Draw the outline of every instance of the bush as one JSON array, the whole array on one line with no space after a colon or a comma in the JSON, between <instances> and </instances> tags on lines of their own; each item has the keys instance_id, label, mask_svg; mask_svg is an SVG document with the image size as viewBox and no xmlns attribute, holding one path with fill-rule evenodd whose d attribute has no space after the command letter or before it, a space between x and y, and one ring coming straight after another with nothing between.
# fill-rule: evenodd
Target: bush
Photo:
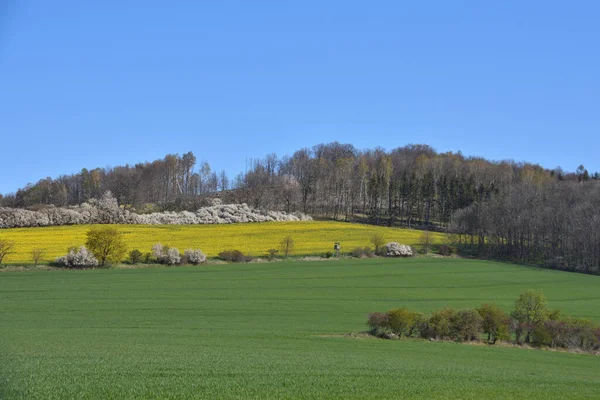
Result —
<instances>
[{"instance_id":1,"label":"bush","mask_svg":"<svg viewBox=\"0 0 600 400\"><path fill-rule=\"evenodd\" d=\"M252 257L248 256L245 256L241 251L237 250L227 250L218 254L219 259L230 262L246 262L252 260Z\"/></svg>"},{"instance_id":2,"label":"bush","mask_svg":"<svg viewBox=\"0 0 600 400\"><path fill-rule=\"evenodd\" d=\"M73 248L69 249L69 252L65 256L57 258L55 261L60 265L67 267L94 267L99 265L98 260L94 256L84 245L78 248L80 249Z\"/></svg>"},{"instance_id":3,"label":"bush","mask_svg":"<svg viewBox=\"0 0 600 400\"><path fill-rule=\"evenodd\" d=\"M456 313L452 308L445 308L434 312L425 323L422 323L419 329L422 337L440 339L450 339L453 335L453 320Z\"/></svg>"},{"instance_id":4,"label":"bush","mask_svg":"<svg viewBox=\"0 0 600 400\"><path fill-rule=\"evenodd\" d=\"M375 312L369 314L367 324L370 328L371 332L375 333L374 332L381 328L390 328L390 321L388 313Z\"/></svg>"},{"instance_id":5,"label":"bush","mask_svg":"<svg viewBox=\"0 0 600 400\"><path fill-rule=\"evenodd\" d=\"M181 263L181 256L177 248L170 248L159 243L152 246L152 253L158 262L168 265L176 265Z\"/></svg>"},{"instance_id":6,"label":"bush","mask_svg":"<svg viewBox=\"0 0 600 400\"><path fill-rule=\"evenodd\" d=\"M277 249L271 249L267 250L267 259L271 261L274 260L279 252L279 250Z\"/></svg>"},{"instance_id":7,"label":"bush","mask_svg":"<svg viewBox=\"0 0 600 400\"><path fill-rule=\"evenodd\" d=\"M451 317L452 333L456 340L461 341L470 341L479 339L484 330L482 329L483 323L483 319L476 309L464 309L454 313Z\"/></svg>"},{"instance_id":8,"label":"bush","mask_svg":"<svg viewBox=\"0 0 600 400\"><path fill-rule=\"evenodd\" d=\"M386 251L386 256L391 257L411 257L415 254L410 246L400 244L396 242L390 242L385 245Z\"/></svg>"},{"instance_id":9,"label":"bush","mask_svg":"<svg viewBox=\"0 0 600 400\"><path fill-rule=\"evenodd\" d=\"M417 329L417 325L420 321L420 314L416 313L405 308L398 308L400 309L395 309L388 312L389 322L389 326L392 331L399 336L411 336Z\"/></svg>"},{"instance_id":10,"label":"bush","mask_svg":"<svg viewBox=\"0 0 600 400\"><path fill-rule=\"evenodd\" d=\"M160 262L163 257L165 253L165 248L161 243L157 243L152 246L152 255L156 260Z\"/></svg>"},{"instance_id":11,"label":"bush","mask_svg":"<svg viewBox=\"0 0 600 400\"><path fill-rule=\"evenodd\" d=\"M152 253L148 252L144 254L144 262L147 264L151 262L152 258Z\"/></svg>"},{"instance_id":12,"label":"bush","mask_svg":"<svg viewBox=\"0 0 600 400\"><path fill-rule=\"evenodd\" d=\"M141 252L138 250L136 249L129 252L129 260L131 264L137 264L141 262L143 256Z\"/></svg>"},{"instance_id":13,"label":"bush","mask_svg":"<svg viewBox=\"0 0 600 400\"><path fill-rule=\"evenodd\" d=\"M333 253L329 251L327 251L327 252L323 254L323 258L329 259L329 258L333 257Z\"/></svg>"},{"instance_id":14,"label":"bush","mask_svg":"<svg viewBox=\"0 0 600 400\"><path fill-rule=\"evenodd\" d=\"M448 245L442 244L444 245L440 245L439 248L438 253L443 256L448 256L452 255L452 251L450 247Z\"/></svg>"},{"instance_id":15,"label":"bush","mask_svg":"<svg viewBox=\"0 0 600 400\"><path fill-rule=\"evenodd\" d=\"M186 259L186 263L197 265L206 261L207 258L205 254L199 249L188 249L184 251L184 258Z\"/></svg>"},{"instance_id":16,"label":"bush","mask_svg":"<svg viewBox=\"0 0 600 400\"><path fill-rule=\"evenodd\" d=\"M178 249L176 248L169 248L166 252L166 254L164 255L162 260L165 264L170 265L175 265L180 264L181 260L181 257Z\"/></svg>"},{"instance_id":17,"label":"bush","mask_svg":"<svg viewBox=\"0 0 600 400\"><path fill-rule=\"evenodd\" d=\"M506 340L510 338L510 318L502 309L495 305L484 304L479 308L477 310L482 319L482 332L488 335L488 343L495 344L497 340Z\"/></svg>"},{"instance_id":18,"label":"bush","mask_svg":"<svg viewBox=\"0 0 600 400\"><path fill-rule=\"evenodd\" d=\"M351 256L358 258L361 258L365 257L365 253L363 248L361 247L357 247L351 251Z\"/></svg>"}]
</instances>

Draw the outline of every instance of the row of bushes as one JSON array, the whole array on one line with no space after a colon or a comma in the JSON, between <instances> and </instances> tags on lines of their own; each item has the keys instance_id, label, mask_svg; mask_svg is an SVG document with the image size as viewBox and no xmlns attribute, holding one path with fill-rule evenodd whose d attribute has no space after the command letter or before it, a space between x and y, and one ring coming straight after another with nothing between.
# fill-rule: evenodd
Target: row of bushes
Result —
<instances>
[{"instance_id":1,"label":"row of bushes","mask_svg":"<svg viewBox=\"0 0 600 400\"><path fill-rule=\"evenodd\" d=\"M433 340L476 341L484 339L490 344L494 344L498 341L508 341L513 339L517 345L525 343L540 347L564 348L570 350L581 350L591 352L600 351L600 326L586 319L562 316L559 310L548 310L542 292L526 291L521 294L515 303L515 310L509 315L496 305L485 304L478 308L457 310L445 308L426 315L404 308L393 309L386 313L377 312L369 314L367 323L371 334L383 338L416 337Z\"/></svg>"}]
</instances>

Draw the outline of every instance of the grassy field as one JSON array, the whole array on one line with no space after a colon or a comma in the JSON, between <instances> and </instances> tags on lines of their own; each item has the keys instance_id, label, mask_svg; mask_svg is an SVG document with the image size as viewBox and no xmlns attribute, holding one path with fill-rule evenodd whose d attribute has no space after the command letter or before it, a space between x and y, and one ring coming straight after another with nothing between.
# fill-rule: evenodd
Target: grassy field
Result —
<instances>
[{"instance_id":1,"label":"grassy field","mask_svg":"<svg viewBox=\"0 0 600 400\"><path fill-rule=\"evenodd\" d=\"M369 239L374 232L381 232L386 240L411 245L417 245L422 231L337 222L325 222L309 221L285 223L281 222L220 225L165 225L161 226L143 225L114 225L122 232L130 250L138 249L144 253L150 251L152 245L158 242L169 246L176 247L182 252L188 248L201 248L209 257L213 257L223 250L236 249L253 256L264 256L269 248L277 248L283 237L288 234L292 235L296 242L296 255L309 255L332 251L334 242L341 242L343 251L349 251L358 246L371 246ZM0 231L0 238L9 239L16 243L15 253L6 257L5 263L23 263L32 262L31 250L35 248L46 249L45 261L52 261L57 257L64 255L69 247L83 245L86 240L86 232L90 229L90 225L76 225L55 227L6 229ZM441 241L443 237L439 234L433 234L433 241Z\"/></svg>"},{"instance_id":2,"label":"grassy field","mask_svg":"<svg viewBox=\"0 0 600 400\"><path fill-rule=\"evenodd\" d=\"M423 313L446 306L473 307L490 300L510 311L517 295L526 288L542 289L549 300L549 306L577 316L600 320L600 277L473 260L420 258L216 265L196 267L78 271L31 271L0 274L0 399L28 399L221 398L257 399L292 398L320 399L343 398L450 398L471 399L494 398L521 398L534 399L597 398L600 391L600 358L596 356L451 343L348 338L340 334L365 330L366 313L404 305Z\"/></svg>"}]
</instances>

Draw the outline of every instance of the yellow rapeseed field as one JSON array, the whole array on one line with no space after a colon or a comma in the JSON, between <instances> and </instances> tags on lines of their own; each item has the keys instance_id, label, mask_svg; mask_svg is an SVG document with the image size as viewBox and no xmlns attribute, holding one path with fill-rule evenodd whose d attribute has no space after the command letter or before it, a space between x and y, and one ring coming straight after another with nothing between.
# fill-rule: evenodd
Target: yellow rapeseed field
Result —
<instances>
[{"instance_id":1,"label":"yellow rapeseed field","mask_svg":"<svg viewBox=\"0 0 600 400\"><path fill-rule=\"evenodd\" d=\"M357 247L372 246L369 239L375 233L382 233L386 241L395 241L409 245L418 246L422 231L396 228L379 227L370 225L338 222L308 221L304 222L285 222L249 223L214 225L114 225L123 234L129 250L138 249L143 253L149 252L152 245L158 242L183 251L190 248L200 248L210 257L216 257L222 250L235 249L252 256L265 256L268 249L278 248L283 236L290 235L294 238L296 245L294 255L312 255L332 251L334 242L341 242L342 252L348 252ZM36 248L45 249L44 261L50 261L65 254L70 246L84 245L90 225L75 225L70 226L4 229L0 230L0 239L9 239L15 243L14 253L5 258L4 263L32 263L31 251ZM442 234L432 234L433 243L443 242Z\"/></svg>"}]
</instances>

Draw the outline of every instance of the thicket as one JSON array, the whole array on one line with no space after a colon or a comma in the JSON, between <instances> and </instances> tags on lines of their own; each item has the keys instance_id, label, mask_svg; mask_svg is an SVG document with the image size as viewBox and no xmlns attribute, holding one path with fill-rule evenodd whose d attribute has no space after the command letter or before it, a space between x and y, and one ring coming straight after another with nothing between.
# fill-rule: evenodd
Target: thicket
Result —
<instances>
[{"instance_id":1,"label":"thicket","mask_svg":"<svg viewBox=\"0 0 600 400\"><path fill-rule=\"evenodd\" d=\"M34 210L0 207L0 228L11 228L87 224L130 224L165 225L220 224L280 221L300 221L311 220L310 217L298 212L294 213L289 213L278 211L268 211L252 209L245 204L224 204L218 199L211 199L211 205L199 208L194 212L185 211L175 212L169 211L146 214L138 214L133 211L120 207L116 199L111 192L107 192L98 200L92 199L81 205L68 208L59 208L52 206L39 207Z\"/></svg>"},{"instance_id":2,"label":"thicket","mask_svg":"<svg viewBox=\"0 0 600 400\"><path fill-rule=\"evenodd\" d=\"M542 292L530 290L522 293L516 301L514 309L510 315L494 304L485 304L478 308L456 310L447 307L426 315L404 308L392 309L386 313L376 312L369 314L367 322L371 334L381 338L392 339L404 337L412 337L433 340L449 340L463 342L483 340L491 345L501 341L513 340L518 345L524 344L541 347L559 348L592 352L600 352L600 325L586 319L562 316L558 310L549 310Z\"/></svg>"}]
</instances>

